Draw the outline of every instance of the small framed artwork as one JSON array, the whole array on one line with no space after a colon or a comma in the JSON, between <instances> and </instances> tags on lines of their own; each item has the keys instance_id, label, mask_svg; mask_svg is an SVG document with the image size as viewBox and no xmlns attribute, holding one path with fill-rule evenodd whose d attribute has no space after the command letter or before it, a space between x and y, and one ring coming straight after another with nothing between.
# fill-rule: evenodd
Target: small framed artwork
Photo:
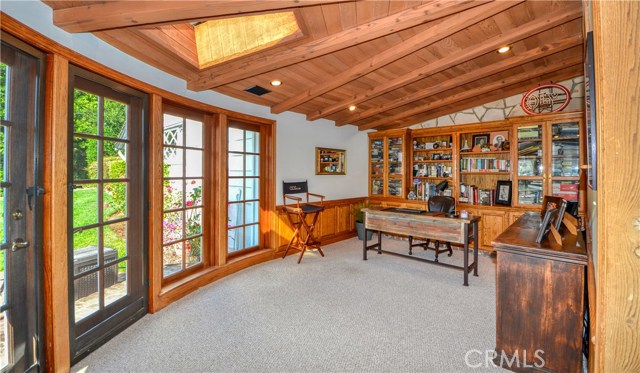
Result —
<instances>
[{"instance_id":1,"label":"small framed artwork","mask_svg":"<svg viewBox=\"0 0 640 373\"><path fill-rule=\"evenodd\" d=\"M476 134L478 135L473 135L472 138L473 147L478 146L482 147L489 144L490 136L489 134Z\"/></svg>"},{"instance_id":2,"label":"small framed artwork","mask_svg":"<svg viewBox=\"0 0 640 373\"><path fill-rule=\"evenodd\" d=\"M496 148L498 150L502 150L502 146L504 142L509 140L509 135L508 131L499 131L495 132L491 132L490 135L490 144Z\"/></svg>"},{"instance_id":3,"label":"small framed artwork","mask_svg":"<svg viewBox=\"0 0 640 373\"><path fill-rule=\"evenodd\" d=\"M491 205L492 200L491 195L492 191L487 189L479 189L478 192L478 199L479 204L484 205Z\"/></svg>"},{"instance_id":4,"label":"small framed artwork","mask_svg":"<svg viewBox=\"0 0 640 373\"><path fill-rule=\"evenodd\" d=\"M340 149L324 148L316 147L316 175L346 175L346 150Z\"/></svg>"},{"instance_id":5,"label":"small framed artwork","mask_svg":"<svg viewBox=\"0 0 640 373\"><path fill-rule=\"evenodd\" d=\"M536 238L536 243L540 243L549 232L552 226L555 226L556 222L558 218L558 209L554 208L550 208L552 209L547 210L542 221L541 225Z\"/></svg>"},{"instance_id":6,"label":"small framed artwork","mask_svg":"<svg viewBox=\"0 0 640 373\"><path fill-rule=\"evenodd\" d=\"M496 193L495 204L510 206L512 199L512 182L509 180L498 180L496 187Z\"/></svg>"},{"instance_id":7,"label":"small framed artwork","mask_svg":"<svg viewBox=\"0 0 640 373\"><path fill-rule=\"evenodd\" d=\"M441 160L441 154L435 153L436 154L432 154L431 157L432 160Z\"/></svg>"},{"instance_id":8,"label":"small framed artwork","mask_svg":"<svg viewBox=\"0 0 640 373\"><path fill-rule=\"evenodd\" d=\"M567 201L560 197L550 196L544 196L542 205L541 218L543 218L547 211L553 208L558 209L558 219L556 219L555 226L556 230L560 230L564 213L567 208Z\"/></svg>"}]
</instances>

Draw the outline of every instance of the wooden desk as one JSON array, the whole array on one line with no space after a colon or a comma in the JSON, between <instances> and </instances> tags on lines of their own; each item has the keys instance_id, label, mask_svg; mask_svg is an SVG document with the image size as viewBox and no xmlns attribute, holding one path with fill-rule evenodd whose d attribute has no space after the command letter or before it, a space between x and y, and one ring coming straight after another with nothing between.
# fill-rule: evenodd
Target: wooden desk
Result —
<instances>
[{"instance_id":1,"label":"wooden desk","mask_svg":"<svg viewBox=\"0 0 640 373\"><path fill-rule=\"evenodd\" d=\"M478 276L478 225L480 218L471 216L467 219L446 217L442 215L432 215L425 212L421 214L393 211L377 208L362 209L365 214L365 238L363 242L363 260L367 260L367 250L376 249L379 254L386 253L446 267L463 270L463 286L468 286L468 273L473 270L474 276ZM382 232L418 237L422 237L464 245L463 266L454 265L383 250L381 243L381 236ZM372 245L367 244L366 234L368 230L377 231L378 235L377 243ZM473 239L473 253L474 259L473 263L469 264L469 239Z\"/></svg>"},{"instance_id":2,"label":"wooden desk","mask_svg":"<svg viewBox=\"0 0 640 373\"><path fill-rule=\"evenodd\" d=\"M586 248L578 232L577 237L565 232L562 245L550 242L548 236L539 245L535 241L541 219L540 214L530 212L525 214L494 240L493 244L497 254L496 289L496 364L513 371L536 372L580 372L582 360L582 343L585 269L587 264ZM536 357L536 352L545 362ZM518 363L512 360L517 357Z\"/></svg>"}]
</instances>

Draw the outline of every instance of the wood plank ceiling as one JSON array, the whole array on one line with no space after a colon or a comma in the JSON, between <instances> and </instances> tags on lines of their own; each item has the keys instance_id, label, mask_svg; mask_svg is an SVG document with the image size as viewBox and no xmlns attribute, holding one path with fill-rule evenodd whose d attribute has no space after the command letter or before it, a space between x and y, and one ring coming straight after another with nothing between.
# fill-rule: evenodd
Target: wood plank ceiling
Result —
<instances>
[{"instance_id":1,"label":"wood plank ceiling","mask_svg":"<svg viewBox=\"0 0 640 373\"><path fill-rule=\"evenodd\" d=\"M162 70L186 80L188 88L198 91L209 89L250 102L269 106L274 114L289 110L305 114L310 121L325 117L339 125L354 124L362 130L400 128L522 92L540 83L555 82L582 75L582 1L501 0L497 1L442 0L414 1L392 0L291 0L253 1L243 0L221 1L44 1L53 8L54 23L70 32L91 32L123 51ZM293 9L304 37L203 69L199 67L194 34L193 22ZM273 92L257 97L243 90L256 84ZM506 44L512 49L500 55L495 51ZM271 80L281 80L283 84L277 87L270 86ZM346 109L351 105L358 106L353 112Z\"/></svg>"}]
</instances>

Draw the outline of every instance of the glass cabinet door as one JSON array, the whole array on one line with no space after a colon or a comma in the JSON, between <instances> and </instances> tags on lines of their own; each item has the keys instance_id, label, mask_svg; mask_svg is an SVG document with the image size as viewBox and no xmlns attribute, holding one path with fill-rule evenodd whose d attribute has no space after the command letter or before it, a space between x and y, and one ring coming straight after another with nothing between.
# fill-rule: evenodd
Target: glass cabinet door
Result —
<instances>
[{"instance_id":1,"label":"glass cabinet door","mask_svg":"<svg viewBox=\"0 0 640 373\"><path fill-rule=\"evenodd\" d=\"M551 186L551 195L561 197L568 201L578 201L579 171L580 167L579 130L579 122L573 121L562 123L555 123L551 125L551 170L550 174Z\"/></svg>"},{"instance_id":2,"label":"glass cabinet door","mask_svg":"<svg viewBox=\"0 0 640 373\"><path fill-rule=\"evenodd\" d=\"M392 137L387 139L388 166L387 175L387 196L395 196L402 197L403 191L403 162L404 158L403 149L403 137Z\"/></svg>"},{"instance_id":3,"label":"glass cabinet door","mask_svg":"<svg viewBox=\"0 0 640 373\"><path fill-rule=\"evenodd\" d=\"M541 204L543 196L544 167L543 156L543 129L542 125L528 125L517 128L517 177L518 181L517 186L517 203L523 205L537 205Z\"/></svg>"},{"instance_id":4,"label":"glass cabinet door","mask_svg":"<svg viewBox=\"0 0 640 373\"><path fill-rule=\"evenodd\" d=\"M383 195L384 191L384 144L383 139L372 139L370 142L370 195Z\"/></svg>"}]
</instances>

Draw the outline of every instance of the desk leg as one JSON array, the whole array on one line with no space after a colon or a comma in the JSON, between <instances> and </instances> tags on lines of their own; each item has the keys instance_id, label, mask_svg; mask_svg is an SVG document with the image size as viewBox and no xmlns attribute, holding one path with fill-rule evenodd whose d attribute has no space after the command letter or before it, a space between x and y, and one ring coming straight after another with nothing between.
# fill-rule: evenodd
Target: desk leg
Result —
<instances>
[{"instance_id":1,"label":"desk leg","mask_svg":"<svg viewBox=\"0 0 640 373\"><path fill-rule=\"evenodd\" d=\"M479 263L478 256L478 227L479 223L476 221L473 225L473 230L474 250L474 276L478 277L478 267Z\"/></svg>"},{"instance_id":2,"label":"desk leg","mask_svg":"<svg viewBox=\"0 0 640 373\"><path fill-rule=\"evenodd\" d=\"M464 276L464 280L463 284L464 286L468 286L468 281L469 249L469 225L465 223L464 226L464 264L463 268Z\"/></svg>"},{"instance_id":3,"label":"desk leg","mask_svg":"<svg viewBox=\"0 0 640 373\"><path fill-rule=\"evenodd\" d=\"M378 233L378 241L377 245L378 249L378 254L380 255L382 254L381 247L381 237L382 231L379 230Z\"/></svg>"},{"instance_id":4,"label":"desk leg","mask_svg":"<svg viewBox=\"0 0 640 373\"><path fill-rule=\"evenodd\" d=\"M367 231L368 231L365 226L364 230L363 247L363 260L367 260Z\"/></svg>"}]
</instances>

